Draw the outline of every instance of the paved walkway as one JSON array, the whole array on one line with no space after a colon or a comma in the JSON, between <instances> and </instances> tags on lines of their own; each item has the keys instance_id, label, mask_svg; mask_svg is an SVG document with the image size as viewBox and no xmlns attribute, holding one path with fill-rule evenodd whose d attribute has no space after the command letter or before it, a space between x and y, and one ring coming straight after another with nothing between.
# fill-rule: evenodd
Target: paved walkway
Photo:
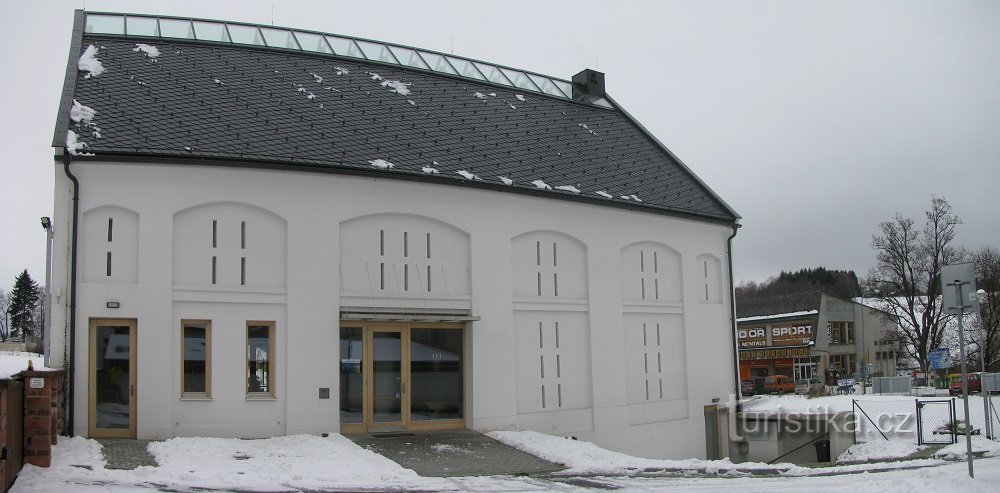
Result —
<instances>
[{"instance_id":1,"label":"paved walkway","mask_svg":"<svg viewBox=\"0 0 1000 493\"><path fill-rule=\"evenodd\" d=\"M118 469L131 470L141 466L151 466L155 467L158 465L154 458L147 450L147 445L152 440L120 439L111 439L103 438L97 440L102 446L102 453L106 462L106 469Z\"/></svg>"},{"instance_id":2,"label":"paved walkway","mask_svg":"<svg viewBox=\"0 0 1000 493\"><path fill-rule=\"evenodd\" d=\"M345 435L357 444L384 456L426 477L482 476L505 475L543 475L563 470L564 466L549 462L511 447L471 430L451 430L445 431L384 434Z\"/></svg>"}]
</instances>

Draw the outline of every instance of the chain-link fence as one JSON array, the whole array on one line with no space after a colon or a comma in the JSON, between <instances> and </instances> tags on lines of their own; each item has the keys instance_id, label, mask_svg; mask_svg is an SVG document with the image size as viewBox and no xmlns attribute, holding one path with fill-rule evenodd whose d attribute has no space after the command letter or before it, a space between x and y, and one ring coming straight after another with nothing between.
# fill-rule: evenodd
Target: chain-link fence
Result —
<instances>
[{"instance_id":1,"label":"chain-link fence","mask_svg":"<svg viewBox=\"0 0 1000 493\"><path fill-rule=\"evenodd\" d=\"M855 442L862 443L877 440L902 441L914 443L952 443L957 436L964 435L966 423L971 423L970 433L1000 441L1000 395L995 394L986 396L977 394L969 396L969 420L966 420L964 405L961 398L928 398L904 399L896 398L851 400L855 418Z\"/></svg>"}]
</instances>

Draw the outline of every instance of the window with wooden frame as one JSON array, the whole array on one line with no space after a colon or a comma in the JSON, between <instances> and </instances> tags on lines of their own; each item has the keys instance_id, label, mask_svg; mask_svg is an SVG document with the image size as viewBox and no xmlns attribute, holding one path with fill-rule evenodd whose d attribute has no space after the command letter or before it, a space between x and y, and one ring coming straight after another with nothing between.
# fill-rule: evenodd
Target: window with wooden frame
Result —
<instances>
[{"instance_id":1,"label":"window with wooden frame","mask_svg":"<svg viewBox=\"0 0 1000 493\"><path fill-rule=\"evenodd\" d=\"M247 398L274 398L275 394L274 389L274 353L275 326L274 322L247 321L247 340L246 344L247 352Z\"/></svg>"},{"instance_id":2,"label":"window with wooden frame","mask_svg":"<svg viewBox=\"0 0 1000 493\"><path fill-rule=\"evenodd\" d=\"M182 328L182 364L181 397L192 399L206 399L211 397L211 321L205 320L183 320L181 324Z\"/></svg>"}]
</instances>

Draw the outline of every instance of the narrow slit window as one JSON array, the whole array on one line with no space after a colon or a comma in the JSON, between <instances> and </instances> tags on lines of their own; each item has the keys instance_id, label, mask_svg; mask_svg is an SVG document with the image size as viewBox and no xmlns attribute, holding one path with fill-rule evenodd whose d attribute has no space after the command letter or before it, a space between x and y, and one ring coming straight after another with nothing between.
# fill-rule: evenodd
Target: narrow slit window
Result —
<instances>
[{"instance_id":1,"label":"narrow slit window","mask_svg":"<svg viewBox=\"0 0 1000 493\"><path fill-rule=\"evenodd\" d=\"M214 220L213 219L212 224L212 247L217 249L218 220Z\"/></svg>"},{"instance_id":2,"label":"narrow slit window","mask_svg":"<svg viewBox=\"0 0 1000 493\"><path fill-rule=\"evenodd\" d=\"M647 327L645 323L643 323L643 346L647 346L648 345L647 338Z\"/></svg>"},{"instance_id":3,"label":"narrow slit window","mask_svg":"<svg viewBox=\"0 0 1000 493\"><path fill-rule=\"evenodd\" d=\"M644 353L644 373L647 374L649 373L648 357L648 353Z\"/></svg>"},{"instance_id":4,"label":"narrow slit window","mask_svg":"<svg viewBox=\"0 0 1000 493\"><path fill-rule=\"evenodd\" d=\"M112 252L108 251L106 257L106 276L109 277L112 275Z\"/></svg>"},{"instance_id":5,"label":"narrow slit window","mask_svg":"<svg viewBox=\"0 0 1000 493\"><path fill-rule=\"evenodd\" d=\"M108 220L107 236L107 240L108 242L112 242L113 236L113 218L109 217Z\"/></svg>"},{"instance_id":6,"label":"narrow slit window","mask_svg":"<svg viewBox=\"0 0 1000 493\"><path fill-rule=\"evenodd\" d=\"M241 225L241 249L246 249L246 222L242 220Z\"/></svg>"},{"instance_id":7,"label":"narrow slit window","mask_svg":"<svg viewBox=\"0 0 1000 493\"><path fill-rule=\"evenodd\" d=\"M646 399L647 401L650 400L649 391L649 383L648 378L645 382L645 389Z\"/></svg>"},{"instance_id":8,"label":"narrow slit window","mask_svg":"<svg viewBox=\"0 0 1000 493\"><path fill-rule=\"evenodd\" d=\"M212 284L217 284L217 256L212 256L211 265L211 280Z\"/></svg>"},{"instance_id":9,"label":"narrow slit window","mask_svg":"<svg viewBox=\"0 0 1000 493\"><path fill-rule=\"evenodd\" d=\"M544 383L542 386L541 384L541 397L542 409L546 408L545 389Z\"/></svg>"},{"instance_id":10,"label":"narrow slit window","mask_svg":"<svg viewBox=\"0 0 1000 493\"><path fill-rule=\"evenodd\" d=\"M659 300L658 280L658 278L654 278L654 299Z\"/></svg>"},{"instance_id":11,"label":"narrow slit window","mask_svg":"<svg viewBox=\"0 0 1000 493\"><path fill-rule=\"evenodd\" d=\"M553 253L553 265L554 267L558 266L557 257L557 243L554 242L552 247Z\"/></svg>"},{"instance_id":12,"label":"narrow slit window","mask_svg":"<svg viewBox=\"0 0 1000 493\"><path fill-rule=\"evenodd\" d=\"M540 248L540 241L536 241L536 265L540 266L541 265Z\"/></svg>"},{"instance_id":13,"label":"narrow slit window","mask_svg":"<svg viewBox=\"0 0 1000 493\"><path fill-rule=\"evenodd\" d=\"M539 322L538 325L539 341L539 345L540 349L544 348L543 339L543 329L542 322Z\"/></svg>"},{"instance_id":14,"label":"narrow slit window","mask_svg":"<svg viewBox=\"0 0 1000 493\"><path fill-rule=\"evenodd\" d=\"M656 325L656 334L657 346L661 345L660 329L660 325L658 322Z\"/></svg>"},{"instance_id":15,"label":"narrow slit window","mask_svg":"<svg viewBox=\"0 0 1000 493\"><path fill-rule=\"evenodd\" d=\"M645 299L646 297L645 280L644 276L640 278L641 288L641 299Z\"/></svg>"},{"instance_id":16,"label":"narrow slit window","mask_svg":"<svg viewBox=\"0 0 1000 493\"><path fill-rule=\"evenodd\" d=\"M380 230L380 254L381 256L385 256L385 232L384 230Z\"/></svg>"},{"instance_id":17,"label":"narrow slit window","mask_svg":"<svg viewBox=\"0 0 1000 493\"><path fill-rule=\"evenodd\" d=\"M383 262L381 263L380 264L380 288L381 290L385 290L385 263Z\"/></svg>"},{"instance_id":18,"label":"narrow slit window","mask_svg":"<svg viewBox=\"0 0 1000 493\"><path fill-rule=\"evenodd\" d=\"M662 360L661 353L657 352L657 373L662 373Z\"/></svg>"},{"instance_id":19,"label":"narrow slit window","mask_svg":"<svg viewBox=\"0 0 1000 493\"><path fill-rule=\"evenodd\" d=\"M429 259L431 258L431 237L430 233L426 233L426 258Z\"/></svg>"},{"instance_id":20,"label":"narrow slit window","mask_svg":"<svg viewBox=\"0 0 1000 493\"><path fill-rule=\"evenodd\" d=\"M408 232L403 231L403 257L408 257Z\"/></svg>"},{"instance_id":21,"label":"narrow slit window","mask_svg":"<svg viewBox=\"0 0 1000 493\"><path fill-rule=\"evenodd\" d=\"M653 253L653 271L654 273L658 273L658 260L657 253L655 250Z\"/></svg>"},{"instance_id":22,"label":"narrow slit window","mask_svg":"<svg viewBox=\"0 0 1000 493\"><path fill-rule=\"evenodd\" d=\"M555 322L554 326L555 338L555 348L559 349L560 345L560 344L559 322Z\"/></svg>"},{"instance_id":23,"label":"narrow slit window","mask_svg":"<svg viewBox=\"0 0 1000 493\"><path fill-rule=\"evenodd\" d=\"M705 301L708 301L709 299L709 288L708 284L705 284Z\"/></svg>"},{"instance_id":24,"label":"narrow slit window","mask_svg":"<svg viewBox=\"0 0 1000 493\"><path fill-rule=\"evenodd\" d=\"M558 273L553 273L553 294L554 296L558 296Z\"/></svg>"},{"instance_id":25,"label":"narrow slit window","mask_svg":"<svg viewBox=\"0 0 1000 493\"><path fill-rule=\"evenodd\" d=\"M545 377L544 359L544 355L540 355L540 378L544 379Z\"/></svg>"},{"instance_id":26,"label":"narrow slit window","mask_svg":"<svg viewBox=\"0 0 1000 493\"><path fill-rule=\"evenodd\" d=\"M657 380L659 380L659 399L663 400L663 382L662 378Z\"/></svg>"},{"instance_id":27,"label":"narrow slit window","mask_svg":"<svg viewBox=\"0 0 1000 493\"><path fill-rule=\"evenodd\" d=\"M640 272L645 272L644 267L644 251L642 250L640 250Z\"/></svg>"},{"instance_id":28,"label":"narrow slit window","mask_svg":"<svg viewBox=\"0 0 1000 493\"><path fill-rule=\"evenodd\" d=\"M708 277L708 274L707 261L705 261L703 262L704 268L704 276L707 280Z\"/></svg>"},{"instance_id":29,"label":"narrow slit window","mask_svg":"<svg viewBox=\"0 0 1000 493\"><path fill-rule=\"evenodd\" d=\"M541 280L541 272L537 272L537 295L540 296L542 295Z\"/></svg>"},{"instance_id":30,"label":"narrow slit window","mask_svg":"<svg viewBox=\"0 0 1000 493\"><path fill-rule=\"evenodd\" d=\"M408 270L409 265L408 264L404 264L404 291L408 291L408 286L409 268Z\"/></svg>"},{"instance_id":31,"label":"narrow slit window","mask_svg":"<svg viewBox=\"0 0 1000 493\"><path fill-rule=\"evenodd\" d=\"M561 378L561 355L557 354L556 357L556 369L557 373L556 374L557 378Z\"/></svg>"},{"instance_id":32,"label":"narrow slit window","mask_svg":"<svg viewBox=\"0 0 1000 493\"><path fill-rule=\"evenodd\" d=\"M241 285L244 286L246 285L246 257L241 257Z\"/></svg>"},{"instance_id":33,"label":"narrow slit window","mask_svg":"<svg viewBox=\"0 0 1000 493\"><path fill-rule=\"evenodd\" d=\"M557 384L557 401L558 407L562 407L561 388L561 384Z\"/></svg>"},{"instance_id":34,"label":"narrow slit window","mask_svg":"<svg viewBox=\"0 0 1000 493\"><path fill-rule=\"evenodd\" d=\"M428 265L427 268L427 292L431 292L432 290L431 277L431 272L432 270L430 265Z\"/></svg>"}]
</instances>

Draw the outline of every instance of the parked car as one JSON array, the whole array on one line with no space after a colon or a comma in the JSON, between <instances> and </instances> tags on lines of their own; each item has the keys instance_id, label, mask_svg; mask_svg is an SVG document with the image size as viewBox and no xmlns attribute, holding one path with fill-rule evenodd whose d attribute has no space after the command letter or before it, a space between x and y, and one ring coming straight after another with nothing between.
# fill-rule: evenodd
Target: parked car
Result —
<instances>
[{"instance_id":1,"label":"parked car","mask_svg":"<svg viewBox=\"0 0 1000 493\"><path fill-rule=\"evenodd\" d=\"M765 378L764 381L764 391L768 393L774 393L778 394L791 393L795 391L795 382L791 377L784 375L773 375Z\"/></svg>"},{"instance_id":2,"label":"parked car","mask_svg":"<svg viewBox=\"0 0 1000 493\"><path fill-rule=\"evenodd\" d=\"M764 393L764 378L753 378L751 379L747 379L741 380L741 396L747 397L759 394Z\"/></svg>"},{"instance_id":3,"label":"parked car","mask_svg":"<svg viewBox=\"0 0 1000 493\"><path fill-rule=\"evenodd\" d=\"M822 394L824 390L824 384L817 378L811 378L807 379L800 379L796 381L795 393L801 395L815 395Z\"/></svg>"},{"instance_id":4,"label":"parked car","mask_svg":"<svg viewBox=\"0 0 1000 493\"><path fill-rule=\"evenodd\" d=\"M966 374L968 381L968 393L981 392L982 388L981 375L973 373L974 374ZM962 395L962 380L959 375L958 375L951 379L951 383L949 385L949 395Z\"/></svg>"}]
</instances>

